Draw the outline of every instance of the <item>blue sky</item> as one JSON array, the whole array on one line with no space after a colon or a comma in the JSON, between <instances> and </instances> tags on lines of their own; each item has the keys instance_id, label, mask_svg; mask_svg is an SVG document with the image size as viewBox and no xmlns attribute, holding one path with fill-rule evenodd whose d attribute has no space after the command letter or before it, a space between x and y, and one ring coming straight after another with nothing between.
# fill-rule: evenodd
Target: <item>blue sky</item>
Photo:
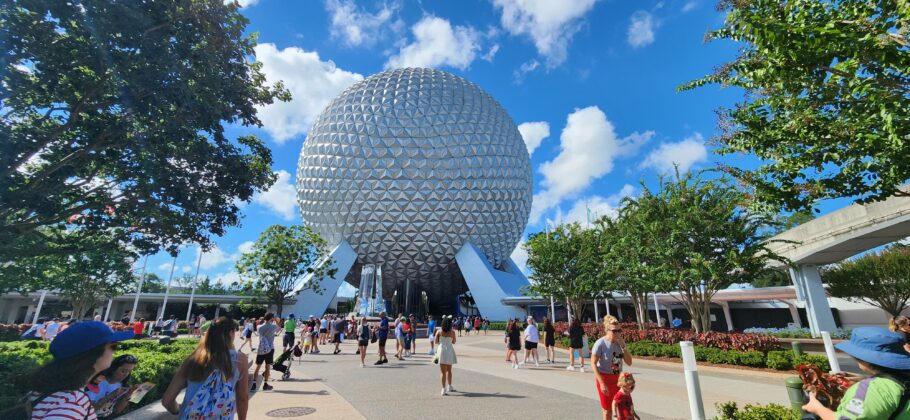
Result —
<instances>
[{"instance_id":1,"label":"blue sky","mask_svg":"<svg viewBox=\"0 0 910 420\"><path fill-rule=\"evenodd\" d=\"M241 12L251 20L247 31L260 34L256 54L270 82L282 79L294 97L292 102L260 108L263 129L231 127L228 134L256 133L272 148L279 179L274 187L243 207L243 223L215 241L219 247L203 257L201 273L228 282L236 278L234 261L268 225L300 223L293 184L298 155L310 125L325 105L346 87L377 72L396 67L432 67L450 71L473 82L497 98L519 126L530 151L534 175L535 203L526 233L543 230L546 222L584 221L587 207L595 214L610 214L623 196L637 192L641 181L653 186L659 173L669 170L675 162L683 169L708 169L718 162L754 166L754 158L715 155L707 143L716 132L715 108L731 105L742 98L742 91L713 86L679 94L676 86L710 72L713 68L735 57L737 46L730 42L704 42L705 32L722 24L724 15L715 11L713 1L526 0L372 1L355 2L344 0L309 1L245 0ZM198 250L190 246L177 258L177 273L194 273ZM171 258L163 252L149 258L148 269L167 279ZM519 250L513 256L521 265L523 256Z\"/></svg>"}]
</instances>

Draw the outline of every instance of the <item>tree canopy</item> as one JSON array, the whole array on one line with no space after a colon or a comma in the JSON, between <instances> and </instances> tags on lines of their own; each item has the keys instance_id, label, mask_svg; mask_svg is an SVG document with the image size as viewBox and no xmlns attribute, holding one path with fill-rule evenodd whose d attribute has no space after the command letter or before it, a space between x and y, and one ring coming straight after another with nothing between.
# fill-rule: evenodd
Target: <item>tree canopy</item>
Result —
<instances>
[{"instance_id":1,"label":"tree canopy","mask_svg":"<svg viewBox=\"0 0 910 420\"><path fill-rule=\"evenodd\" d=\"M591 233L578 223L557 225L550 231L530 235L524 246L528 253L527 265L531 271L531 284L525 288L525 292L530 295L553 297L560 301L567 300L574 315L582 313L584 301L594 296L598 285L595 281L598 273L591 268L597 263L591 260L599 258Z\"/></svg>"},{"instance_id":2,"label":"tree canopy","mask_svg":"<svg viewBox=\"0 0 910 420\"><path fill-rule=\"evenodd\" d=\"M824 0L761 0L739 1L721 1L719 8L727 12L725 24L705 37L710 40L733 40L743 45L736 59L717 68L714 73L679 87L684 91L712 83L745 89L745 99L732 108L719 110L721 134L717 138L721 153L752 153L764 161L756 169L721 168L748 186L755 202L790 210L812 208L819 200L849 196L859 202L882 200L892 195L909 196L910 192L898 189L910 176L910 2L903 0L884 1Z\"/></svg>"},{"instance_id":3,"label":"tree canopy","mask_svg":"<svg viewBox=\"0 0 910 420\"><path fill-rule=\"evenodd\" d=\"M239 222L238 203L251 200L255 192L268 188L274 181L270 148L253 135L230 139L225 134L225 124L259 126L255 107L290 98L280 82L268 87L260 63L250 62L257 36L243 34L248 21L239 13L236 2L185 0L171 2L37 1L0 3L0 39L4 39L5 53L0 60L0 167L0 260L12 261L20 256L75 251L65 246L54 246L47 228L65 226L115 233L144 255L164 247L173 252L182 243L210 244L210 235L220 235Z\"/></svg>"},{"instance_id":4,"label":"tree canopy","mask_svg":"<svg viewBox=\"0 0 910 420\"><path fill-rule=\"evenodd\" d=\"M844 261L822 272L822 278L829 286L828 290L831 295L855 301L861 301L880 308L892 316L898 315L910 306L910 247L899 245L894 245L881 251L870 253L855 259Z\"/></svg>"},{"instance_id":5,"label":"tree canopy","mask_svg":"<svg viewBox=\"0 0 910 420\"><path fill-rule=\"evenodd\" d=\"M325 276L334 276L337 271L330 256L327 243L317 232L306 226L271 225L262 233L250 251L242 254L236 266L239 275L247 284L247 289L265 297L269 303L276 306L278 316L282 315L284 301L305 277L309 276L309 281L301 285L301 291L308 289L322 294L321 281Z\"/></svg>"}]
</instances>

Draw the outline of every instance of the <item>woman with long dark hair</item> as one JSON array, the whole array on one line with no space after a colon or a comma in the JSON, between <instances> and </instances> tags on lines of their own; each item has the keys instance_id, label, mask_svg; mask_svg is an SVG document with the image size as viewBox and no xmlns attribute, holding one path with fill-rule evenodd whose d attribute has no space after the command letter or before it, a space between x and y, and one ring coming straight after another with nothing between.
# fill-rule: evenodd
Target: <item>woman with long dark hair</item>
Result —
<instances>
[{"instance_id":1,"label":"woman with long dark hair","mask_svg":"<svg viewBox=\"0 0 910 420\"><path fill-rule=\"evenodd\" d=\"M555 329L552 323L550 318L545 318L544 322L545 344L547 360L550 364L555 363Z\"/></svg>"},{"instance_id":2,"label":"woman with long dark hair","mask_svg":"<svg viewBox=\"0 0 910 420\"><path fill-rule=\"evenodd\" d=\"M513 369L519 369L517 352L521 350L521 344L520 335L521 329L519 325L519 321L516 319L514 320L510 320L507 330L508 352L507 357L512 363Z\"/></svg>"},{"instance_id":3,"label":"woman with long dark hair","mask_svg":"<svg viewBox=\"0 0 910 420\"><path fill-rule=\"evenodd\" d=\"M235 350L233 345L236 328L232 319L220 316L209 328L196 349L182 364L162 397L161 403L171 414L179 414L181 419L201 416L214 419L233 419L235 414L241 420L246 420L249 396L248 381L248 361L246 355ZM176 399L182 388L186 388L183 403L178 406Z\"/></svg>"},{"instance_id":4,"label":"woman with long dark hair","mask_svg":"<svg viewBox=\"0 0 910 420\"><path fill-rule=\"evenodd\" d=\"M28 389L39 396L30 402L31 419L44 419L75 418L92 420L97 418L94 408L88 395L83 391L90 379L110 366L112 361L116 343L132 337L133 331L114 332L104 323L95 321L77 322L59 334L51 344L49 349L53 357L52 361L27 376L24 381Z\"/></svg>"},{"instance_id":5,"label":"woman with long dark hair","mask_svg":"<svg viewBox=\"0 0 910 420\"><path fill-rule=\"evenodd\" d=\"M86 388L86 391L97 411L99 416L118 414L126 410L128 403L128 398L121 398L136 388L128 383L132 372L138 363L138 359L134 355L124 354L113 359L110 367L94 377ZM109 410L104 410L112 399L119 399Z\"/></svg>"},{"instance_id":6,"label":"woman with long dark hair","mask_svg":"<svg viewBox=\"0 0 910 420\"><path fill-rule=\"evenodd\" d=\"M457 357L453 346L457 340L456 335L452 328L452 321L451 316L443 318L441 330L436 332L435 341L438 346L435 357L440 367L442 388L441 395L445 396L449 392L455 391L452 387L452 365L457 364Z\"/></svg>"},{"instance_id":7,"label":"woman with long dark hair","mask_svg":"<svg viewBox=\"0 0 910 420\"><path fill-rule=\"evenodd\" d=\"M580 364L579 372L584 372L584 357L582 356L582 352L584 335L584 331L580 321L577 317L572 320L568 331L570 340L570 363L566 370L575 371L575 358L576 352L579 356L579 360Z\"/></svg>"}]
</instances>

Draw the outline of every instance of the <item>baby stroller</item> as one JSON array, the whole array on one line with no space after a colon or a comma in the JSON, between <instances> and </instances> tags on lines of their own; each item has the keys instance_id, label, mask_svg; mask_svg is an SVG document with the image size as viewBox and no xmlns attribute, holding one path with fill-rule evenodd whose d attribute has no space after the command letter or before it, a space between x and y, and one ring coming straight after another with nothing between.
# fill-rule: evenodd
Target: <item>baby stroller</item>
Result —
<instances>
[{"instance_id":1,"label":"baby stroller","mask_svg":"<svg viewBox=\"0 0 910 420\"><path fill-rule=\"evenodd\" d=\"M282 373L282 380L286 380L290 378L290 374L291 372L290 367L292 360L293 353L293 349L288 349L281 354L275 361L272 367L275 370Z\"/></svg>"}]
</instances>

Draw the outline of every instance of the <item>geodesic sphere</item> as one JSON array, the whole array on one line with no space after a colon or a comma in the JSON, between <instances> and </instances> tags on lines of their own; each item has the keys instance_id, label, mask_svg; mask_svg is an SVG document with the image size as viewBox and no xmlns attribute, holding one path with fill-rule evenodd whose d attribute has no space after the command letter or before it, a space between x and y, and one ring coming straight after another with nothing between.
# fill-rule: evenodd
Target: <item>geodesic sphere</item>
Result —
<instances>
[{"instance_id":1,"label":"geodesic sphere","mask_svg":"<svg viewBox=\"0 0 910 420\"><path fill-rule=\"evenodd\" d=\"M302 148L297 173L298 199L303 222L322 234L332 246L345 239L358 253L357 264L347 280L358 285L361 264L381 264L385 298L407 279L418 282L432 299L453 299L467 289L455 263L455 255L466 241L477 246L497 269L503 266L518 242L528 221L532 194L532 177L528 151L516 126L502 107L488 94L463 78L439 70L410 68L382 72L357 83L335 98L316 120Z\"/></svg>"}]
</instances>

